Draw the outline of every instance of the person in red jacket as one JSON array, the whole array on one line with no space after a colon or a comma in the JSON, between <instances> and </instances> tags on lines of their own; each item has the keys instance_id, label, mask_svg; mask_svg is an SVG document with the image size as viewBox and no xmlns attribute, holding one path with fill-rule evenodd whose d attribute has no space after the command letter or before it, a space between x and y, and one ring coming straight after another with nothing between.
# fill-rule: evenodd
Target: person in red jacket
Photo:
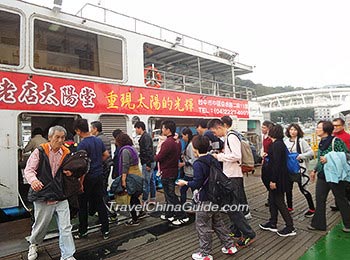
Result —
<instances>
[{"instance_id":1,"label":"person in red jacket","mask_svg":"<svg viewBox=\"0 0 350 260\"><path fill-rule=\"evenodd\" d=\"M333 136L334 136L342 140L346 145L348 150L350 150L350 134L346 132L344 128L345 122L342 118L336 118L332 120L333 127L334 125Z\"/></svg>"},{"instance_id":2,"label":"person in red jacket","mask_svg":"<svg viewBox=\"0 0 350 260\"><path fill-rule=\"evenodd\" d=\"M266 188L268 189L269 185L268 178L269 178L267 168L267 160L264 159L268 156L268 151L271 144L272 144L272 140L268 135L269 129L275 124L269 120L265 120L262 124L261 128L262 134L262 140L261 157L263 158L263 162L261 171L262 173L261 175L262 181ZM268 198L265 204L266 207L269 207L269 200Z\"/></svg>"}]
</instances>

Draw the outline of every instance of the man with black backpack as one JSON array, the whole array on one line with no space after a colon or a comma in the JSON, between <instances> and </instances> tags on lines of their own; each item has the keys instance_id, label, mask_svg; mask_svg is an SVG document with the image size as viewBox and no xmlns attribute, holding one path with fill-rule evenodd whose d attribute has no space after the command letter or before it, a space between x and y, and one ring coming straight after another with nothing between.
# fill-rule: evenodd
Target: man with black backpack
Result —
<instances>
[{"instance_id":1,"label":"man with black backpack","mask_svg":"<svg viewBox=\"0 0 350 260\"><path fill-rule=\"evenodd\" d=\"M213 154L214 157L223 162L223 171L225 174L231 181L233 189L234 198L231 204L239 206L239 204L248 206L244 190L242 170L240 166L240 162L242 157L241 152L241 142L237 135L233 134L225 127L223 122L219 119L213 119L208 122L208 128L218 137L225 137L224 146L224 152L217 154ZM233 236L241 239L237 243L237 247L245 247L252 243L256 235L246 220L242 211L227 211L232 223L231 230L233 232Z\"/></svg>"}]
</instances>

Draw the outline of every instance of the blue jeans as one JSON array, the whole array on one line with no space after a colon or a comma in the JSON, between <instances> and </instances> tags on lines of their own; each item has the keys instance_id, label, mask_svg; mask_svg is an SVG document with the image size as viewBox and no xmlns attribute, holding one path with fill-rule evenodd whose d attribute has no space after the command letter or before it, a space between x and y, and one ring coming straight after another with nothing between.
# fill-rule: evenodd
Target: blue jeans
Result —
<instances>
[{"instance_id":1,"label":"blue jeans","mask_svg":"<svg viewBox=\"0 0 350 260\"><path fill-rule=\"evenodd\" d=\"M153 168L152 174L151 172L150 187L150 198L151 200L155 200L156 198L156 172Z\"/></svg>"},{"instance_id":2,"label":"blue jeans","mask_svg":"<svg viewBox=\"0 0 350 260\"><path fill-rule=\"evenodd\" d=\"M187 198L187 191L189 187L190 186L186 185L180 188L180 193L181 195L180 200L182 205L186 202ZM188 181L192 181L193 179L193 177L189 177L185 175L183 179L183 180ZM191 189L193 193L193 189L191 187Z\"/></svg>"},{"instance_id":3,"label":"blue jeans","mask_svg":"<svg viewBox=\"0 0 350 260\"><path fill-rule=\"evenodd\" d=\"M72 256L75 252L75 246L71 231L72 230L72 226L70 222L70 215L68 202L66 199L55 204L51 204L49 205L45 202L34 201L34 207L35 221L32 227L32 231L29 240L30 244L39 244L43 242L46 233L49 225L53 216L55 216L57 224L59 231L59 245L61 253L61 258L65 259Z\"/></svg>"},{"instance_id":4,"label":"blue jeans","mask_svg":"<svg viewBox=\"0 0 350 260\"><path fill-rule=\"evenodd\" d=\"M155 162L152 162L150 171L147 171L146 166L146 164L143 164L142 167L142 175L144 179L143 184L143 190L142 201L147 201L149 196L150 191L151 177L155 167ZM151 196L152 198L152 193Z\"/></svg>"}]
</instances>

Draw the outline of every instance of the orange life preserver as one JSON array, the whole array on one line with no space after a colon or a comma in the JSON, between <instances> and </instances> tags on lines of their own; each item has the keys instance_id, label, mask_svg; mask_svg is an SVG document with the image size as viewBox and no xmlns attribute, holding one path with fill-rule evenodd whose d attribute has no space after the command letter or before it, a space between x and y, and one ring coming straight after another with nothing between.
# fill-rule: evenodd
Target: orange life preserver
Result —
<instances>
[{"instance_id":1,"label":"orange life preserver","mask_svg":"<svg viewBox=\"0 0 350 260\"><path fill-rule=\"evenodd\" d=\"M146 86L158 88L162 87L161 86L162 80L162 76L160 72L157 69L157 68L150 66L149 66L144 69L144 79Z\"/></svg>"}]
</instances>

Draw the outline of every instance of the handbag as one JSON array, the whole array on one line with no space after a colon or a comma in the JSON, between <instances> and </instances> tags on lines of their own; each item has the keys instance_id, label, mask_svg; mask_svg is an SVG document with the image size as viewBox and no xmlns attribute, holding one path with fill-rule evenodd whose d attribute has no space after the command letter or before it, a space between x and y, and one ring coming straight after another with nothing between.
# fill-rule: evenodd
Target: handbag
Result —
<instances>
[{"instance_id":1,"label":"handbag","mask_svg":"<svg viewBox=\"0 0 350 260\"><path fill-rule=\"evenodd\" d=\"M296 142L294 142L292 148L291 146L290 150L286 149L287 151L287 167L288 171L289 179L291 182L297 182L297 183L301 182L301 177L302 177L300 164L298 159L297 158L301 152L301 150L299 142L299 138L297 138ZM296 143L297 146L296 147L297 152L292 152L293 147Z\"/></svg>"}]
</instances>

